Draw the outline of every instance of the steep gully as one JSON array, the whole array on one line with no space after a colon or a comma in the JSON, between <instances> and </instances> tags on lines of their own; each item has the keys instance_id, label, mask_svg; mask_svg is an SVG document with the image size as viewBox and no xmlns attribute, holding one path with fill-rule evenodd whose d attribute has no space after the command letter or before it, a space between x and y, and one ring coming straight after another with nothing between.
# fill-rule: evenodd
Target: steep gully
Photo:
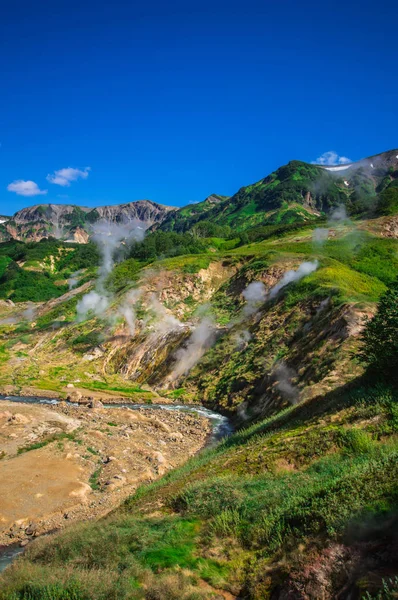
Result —
<instances>
[{"instance_id":1,"label":"steep gully","mask_svg":"<svg viewBox=\"0 0 398 600\"><path fill-rule=\"evenodd\" d=\"M178 411L196 413L207 418L210 422L212 427L212 431L207 441L206 447L210 447L223 438L232 434L233 430L233 426L227 417L206 408L200 405L183 405L175 404L171 405L153 404L134 404L126 402L122 404L108 404L104 403L104 407L113 409L126 408L137 410L141 408L150 408L155 410ZM18 557L23 551L19 544L15 544L4 548L0 548L0 572L2 571ZM0 396L0 401L5 400L17 403L40 404L58 404L59 400L39 397Z\"/></svg>"}]
</instances>

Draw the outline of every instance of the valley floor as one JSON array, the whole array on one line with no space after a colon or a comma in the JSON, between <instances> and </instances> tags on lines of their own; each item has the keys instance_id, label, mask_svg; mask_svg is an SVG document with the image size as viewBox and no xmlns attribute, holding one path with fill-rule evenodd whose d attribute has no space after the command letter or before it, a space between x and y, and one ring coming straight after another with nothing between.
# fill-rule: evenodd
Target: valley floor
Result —
<instances>
[{"instance_id":1,"label":"valley floor","mask_svg":"<svg viewBox=\"0 0 398 600\"><path fill-rule=\"evenodd\" d=\"M142 483L151 481L179 465L199 450L205 443L210 430L209 420L201 416L172 411L146 409L134 410L126 408L104 408L96 401L92 407L71 405L64 402L57 405L33 405L0 400L0 478L2 490L0 497L0 546L18 542L26 543L41 534L63 528L73 522L94 519L107 513L118 505Z\"/></svg>"}]
</instances>

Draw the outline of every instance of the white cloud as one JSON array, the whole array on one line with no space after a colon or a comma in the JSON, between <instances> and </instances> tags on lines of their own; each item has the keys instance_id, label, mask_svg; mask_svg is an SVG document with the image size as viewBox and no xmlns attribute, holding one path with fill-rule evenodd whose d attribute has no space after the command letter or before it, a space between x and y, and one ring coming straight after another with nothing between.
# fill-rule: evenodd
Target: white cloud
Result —
<instances>
[{"instance_id":1,"label":"white cloud","mask_svg":"<svg viewBox=\"0 0 398 600\"><path fill-rule=\"evenodd\" d=\"M348 157L338 155L335 151L328 151L324 153L314 161L312 161L312 164L316 164L333 166L347 164L352 162Z\"/></svg>"},{"instance_id":2,"label":"white cloud","mask_svg":"<svg viewBox=\"0 0 398 600\"><path fill-rule=\"evenodd\" d=\"M47 174L47 180L51 183L59 185L65 187L70 186L71 182L75 181L79 179L87 179L88 175L89 175L90 167L87 167L83 170L75 168L70 167L57 170L52 174Z\"/></svg>"},{"instance_id":3,"label":"white cloud","mask_svg":"<svg viewBox=\"0 0 398 600\"><path fill-rule=\"evenodd\" d=\"M24 181L26 180L16 180L7 186L7 190L15 193L19 195L28 197L30 196L43 195L47 194L47 190L41 190L35 182L30 180Z\"/></svg>"}]
</instances>

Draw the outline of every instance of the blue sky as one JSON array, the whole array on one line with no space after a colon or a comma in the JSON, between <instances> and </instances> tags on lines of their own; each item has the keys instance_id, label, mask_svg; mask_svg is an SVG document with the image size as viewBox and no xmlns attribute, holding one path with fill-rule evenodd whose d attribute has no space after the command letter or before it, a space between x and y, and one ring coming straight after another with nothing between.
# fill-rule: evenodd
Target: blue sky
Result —
<instances>
[{"instance_id":1,"label":"blue sky","mask_svg":"<svg viewBox=\"0 0 398 600\"><path fill-rule=\"evenodd\" d=\"M169 205L182 205L205 198L209 193L232 194L241 186L255 181L292 159L312 161L329 150L354 160L398 146L397 4L393 1L328 3L287 1L201 1L93 2L16 0L2 4L0 31L1 80L0 101L0 214L9 214L22 207L40 202L72 203L90 205L113 204L146 198Z\"/></svg>"}]
</instances>

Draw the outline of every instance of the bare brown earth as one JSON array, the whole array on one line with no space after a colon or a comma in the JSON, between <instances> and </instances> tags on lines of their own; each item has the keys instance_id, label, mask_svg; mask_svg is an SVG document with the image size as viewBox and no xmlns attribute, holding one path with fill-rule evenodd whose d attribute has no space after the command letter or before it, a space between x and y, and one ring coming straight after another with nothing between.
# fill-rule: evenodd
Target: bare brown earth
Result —
<instances>
[{"instance_id":1,"label":"bare brown earth","mask_svg":"<svg viewBox=\"0 0 398 600\"><path fill-rule=\"evenodd\" d=\"M74 521L99 518L117 506L142 483L151 481L185 461L203 446L210 431L209 421L200 416L173 411L146 409L133 410L126 408L107 409L102 407L73 406L62 403L56 406L31 405L2 401L0 405L0 546L18 542L25 544L34 537L65 526ZM33 446L45 442L41 448Z\"/></svg>"}]
</instances>

